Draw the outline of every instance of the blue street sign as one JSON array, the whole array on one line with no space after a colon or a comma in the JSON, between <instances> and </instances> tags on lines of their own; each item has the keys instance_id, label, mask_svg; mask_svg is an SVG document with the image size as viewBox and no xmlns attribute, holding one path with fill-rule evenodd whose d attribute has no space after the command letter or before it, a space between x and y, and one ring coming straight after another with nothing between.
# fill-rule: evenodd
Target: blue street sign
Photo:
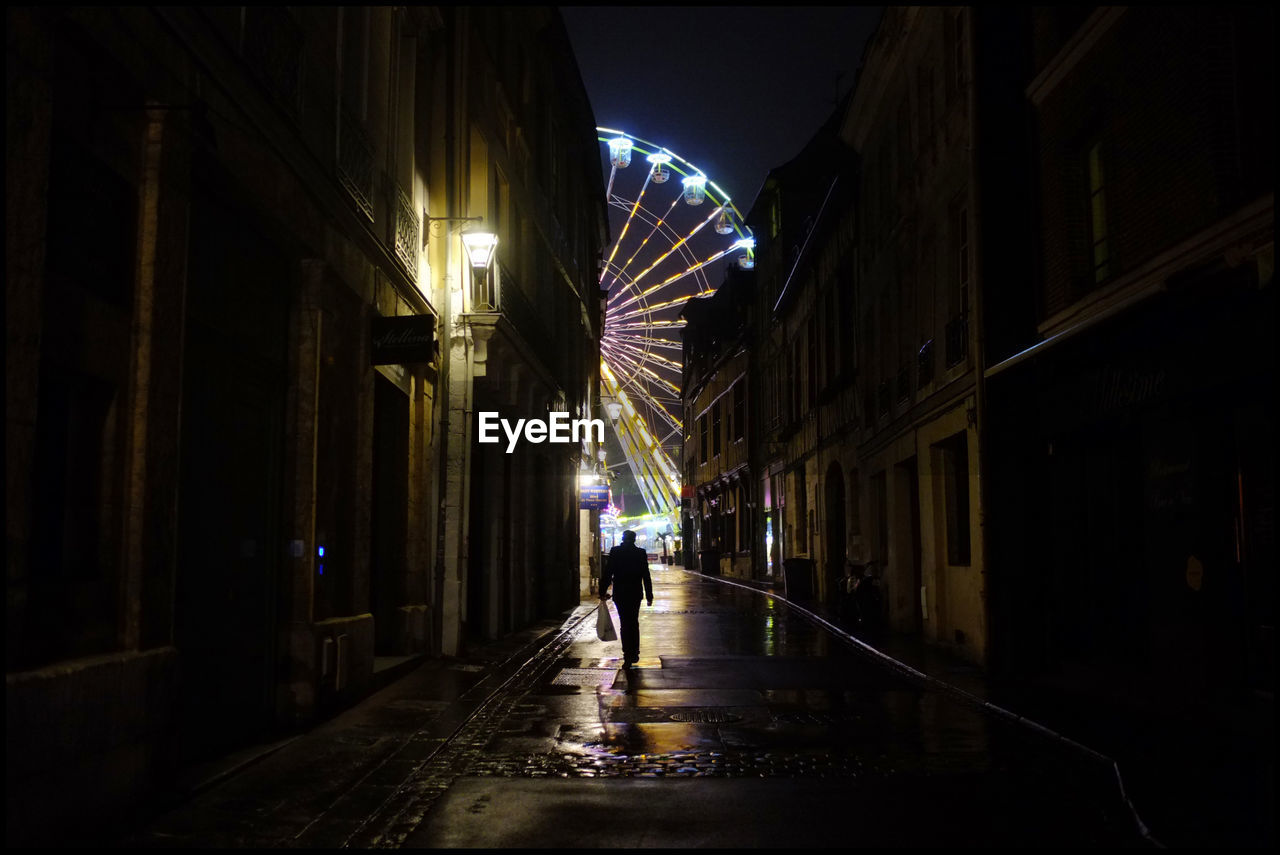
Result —
<instances>
[{"instance_id":1,"label":"blue street sign","mask_svg":"<svg viewBox=\"0 0 1280 855\"><path fill-rule=\"evenodd\" d=\"M609 489L607 485L592 485L588 486L580 486L580 509L593 510L605 510L609 505Z\"/></svg>"}]
</instances>

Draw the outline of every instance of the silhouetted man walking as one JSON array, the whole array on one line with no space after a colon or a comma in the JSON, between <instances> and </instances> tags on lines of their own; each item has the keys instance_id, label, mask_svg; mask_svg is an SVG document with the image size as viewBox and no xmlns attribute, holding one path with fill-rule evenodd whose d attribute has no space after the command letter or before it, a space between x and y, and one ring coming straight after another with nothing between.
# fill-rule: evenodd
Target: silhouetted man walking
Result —
<instances>
[{"instance_id":1,"label":"silhouetted man walking","mask_svg":"<svg viewBox=\"0 0 1280 855\"><path fill-rule=\"evenodd\" d=\"M620 632L624 656L624 669L638 661L639 643L638 616L642 593L651 607L653 602L652 582L648 566L647 553L635 545L636 532L629 530L622 533L622 543L611 549L601 578L599 591L602 601L608 598L607 590L612 582L614 590L613 598L616 603L621 625Z\"/></svg>"}]
</instances>

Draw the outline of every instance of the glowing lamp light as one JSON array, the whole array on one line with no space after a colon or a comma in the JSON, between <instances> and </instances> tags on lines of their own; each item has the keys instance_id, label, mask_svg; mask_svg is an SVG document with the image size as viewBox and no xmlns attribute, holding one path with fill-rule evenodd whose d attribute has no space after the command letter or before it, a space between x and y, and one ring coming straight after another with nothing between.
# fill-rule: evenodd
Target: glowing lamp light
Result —
<instances>
[{"instance_id":1,"label":"glowing lamp light","mask_svg":"<svg viewBox=\"0 0 1280 855\"><path fill-rule=\"evenodd\" d=\"M597 450L597 457L600 462L605 462L607 456L607 452L605 448L602 447Z\"/></svg>"},{"instance_id":2,"label":"glowing lamp light","mask_svg":"<svg viewBox=\"0 0 1280 855\"><path fill-rule=\"evenodd\" d=\"M701 205L705 198L707 178L703 175L692 175L684 178L682 182L684 189L683 193L686 203L692 205Z\"/></svg>"},{"instance_id":3,"label":"glowing lamp light","mask_svg":"<svg viewBox=\"0 0 1280 855\"><path fill-rule=\"evenodd\" d=\"M623 409L621 404L615 401L611 401L606 404L606 410L611 420L615 422L620 418Z\"/></svg>"},{"instance_id":4,"label":"glowing lamp light","mask_svg":"<svg viewBox=\"0 0 1280 855\"><path fill-rule=\"evenodd\" d=\"M462 233L461 238L467 253L471 266L478 271L487 270L493 258L498 241L497 235L492 233L475 231L470 231Z\"/></svg>"},{"instance_id":5,"label":"glowing lamp light","mask_svg":"<svg viewBox=\"0 0 1280 855\"><path fill-rule=\"evenodd\" d=\"M755 248L756 242L754 238L742 238L734 243L731 248L734 249L742 249L751 250Z\"/></svg>"},{"instance_id":6,"label":"glowing lamp light","mask_svg":"<svg viewBox=\"0 0 1280 855\"><path fill-rule=\"evenodd\" d=\"M625 168L630 165L633 143L629 138L623 137L617 137L608 141L611 165L617 168Z\"/></svg>"},{"instance_id":7,"label":"glowing lamp light","mask_svg":"<svg viewBox=\"0 0 1280 855\"><path fill-rule=\"evenodd\" d=\"M647 160L651 165L651 180L656 184L661 184L666 182L670 176L670 170L667 166L671 161L671 156L667 154L659 152L648 156Z\"/></svg>"}]
</instances>

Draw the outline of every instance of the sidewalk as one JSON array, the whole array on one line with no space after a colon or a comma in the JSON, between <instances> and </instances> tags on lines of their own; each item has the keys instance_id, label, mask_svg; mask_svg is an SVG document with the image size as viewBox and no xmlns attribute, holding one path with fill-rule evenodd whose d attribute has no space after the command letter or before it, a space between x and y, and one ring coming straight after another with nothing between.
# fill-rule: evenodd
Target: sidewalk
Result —
<instances>
[{"instance_id":1,"label":"sidewalk","mask_svg":"<svg viewBox=\"0 0 1280 855\"><path fill-rule=\"evenodd\" d=\"M166 803L158 799L147 822L120 842L138 846L193 847L339 847L414 770L430 758L491 695L574 616L594 608L594 602L496 641L471 645L463 657L426 660L405 676L312 730L269 745L245 749L187 774Z\"/></svg>"},{"instance_id":2,"label":"sidewalk","mask_svg":"<svg viewBox=\"0 0 1280 855\"><path fill-rule=\"evenodd\" d=\"M1274 699L1259 696L1232 707L1174 708L1125 686L1105 694L1092 685L1046 676L1029 684L1013 685L991 678L985 670L915 636L891 635L871 643L878 651L930 677L1042 725L1115 760L1132 802L1156 839L1169 846L1274 845ZM710 578L745 585L785 600L783 592L758 581ZM795 604L838 626L838 619L820 604L801 601Z\"/></svg>"}]
</instances>

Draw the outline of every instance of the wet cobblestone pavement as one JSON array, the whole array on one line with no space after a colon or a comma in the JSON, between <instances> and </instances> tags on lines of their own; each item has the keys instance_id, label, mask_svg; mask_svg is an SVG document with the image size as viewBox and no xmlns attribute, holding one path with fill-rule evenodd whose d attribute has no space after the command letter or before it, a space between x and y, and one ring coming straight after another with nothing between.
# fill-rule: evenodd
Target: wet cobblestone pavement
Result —
<instances>
[{"instance_id":1,"label":"wet cobblestone pavement","mask_svg":"<svg viewBox=\"0 0 1280 855\"><path fill-rule=\"evenodd\" d=\"M199 801L158 822L140 841L145 844L399 847L973 845L1143 845L1111 768L1096 757L984 708L970 699L887 667L812 620L761 593L655 564L655 607L641 609L641 662L629 672L620 669L620 644L595 639L594 605L585 605L506 671L495 671L463 693L464 712L421 697L382 698L368 720L335 731L309 753L321 756L339 740L372 739L366 751L377 751L386 714L419 716L374 768L319 775L323 792L286 810L273 805L270 776L287 772L288 758ZM237 789L244 807L233 836L215 818L234 812Z\"/></svg>"}]
</instances>

